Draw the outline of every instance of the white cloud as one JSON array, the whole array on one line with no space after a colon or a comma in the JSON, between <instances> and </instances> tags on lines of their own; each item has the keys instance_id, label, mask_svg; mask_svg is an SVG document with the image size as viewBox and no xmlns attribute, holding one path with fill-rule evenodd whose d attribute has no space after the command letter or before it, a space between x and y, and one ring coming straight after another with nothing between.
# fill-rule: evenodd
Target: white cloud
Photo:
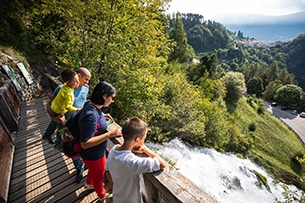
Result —
<instances>
[{"instance_id":1,"label":"white cloud","mask_svg":"<svg viewBox=\"0 0 305 203\"><path fill-rule=\"evenodd\" d=\"M227 14L258 14L275 16L280 15L284 15L305 11L305 0L255 0L251 1L247 0L187 0L172 0L170 10L169 8L169 13L177 12L178 11L182 13L194 13L203 15L205 19L215 20Z\"/></svg>"}]
</instances>

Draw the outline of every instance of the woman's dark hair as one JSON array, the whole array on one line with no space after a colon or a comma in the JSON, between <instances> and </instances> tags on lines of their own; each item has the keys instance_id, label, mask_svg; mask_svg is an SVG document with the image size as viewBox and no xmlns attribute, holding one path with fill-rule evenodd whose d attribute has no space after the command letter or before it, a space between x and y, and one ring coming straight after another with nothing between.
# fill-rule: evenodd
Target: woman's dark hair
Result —
<instances>
[{"instance_id":1,"label":"woman's dark hair","mask_svg":"<svg viewBox=\"0 0 305 203\"><path fill-rule=\"evenodd\" d=\"M105 101L103 97L103 95L107 95L107 97L111 96L116 93L116 89L109 83L104 81L99 83L95 86L95 87L91 95L90 99L92 103L100 105L103 105Z\"/></svg>"}]
</instances>

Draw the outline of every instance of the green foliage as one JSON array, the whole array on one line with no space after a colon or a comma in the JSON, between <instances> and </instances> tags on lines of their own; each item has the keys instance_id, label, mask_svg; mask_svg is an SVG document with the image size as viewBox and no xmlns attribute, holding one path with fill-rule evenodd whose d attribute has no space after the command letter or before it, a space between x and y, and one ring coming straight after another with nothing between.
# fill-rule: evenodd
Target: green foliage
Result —
<instances>
[{"instance_id":1,"label":"green foliage","mask_svg":"<svg viewBox=\"0 0 305 203\"><path fill-rule=\"evenodd\" d=\"M292 162L291 158L295 156L297 153L302 155L305 151L303 145L294 133L278 119L274 117L271 113L257 114L255 106L261 104L258 102L252 102L252 106L250 106L245 98L241 98L236 105L235 111L231 114L230 118L232 125L236 126L243 135L243 137L248 139L252 144L249 151L246 153L247 157L267 170L272 175L274 179L283 178L286 183L296 185L300 188L304 189L303 180L303 174L294 168ZM252 136L252 132L249 132L248 125L253 122L256 123L255 137Z\"/></svg>"},{"instance_id":2,"label":"green foliage","mask_svg":"<svg viewBox=\"0 0 305 203\"><path fill-rule=\"evenodd\" d=\"M305 64L305 55L304 57L305 49L305 34L302 34L283 47L281 49L282 52L287 53L287 70L295 75L295 77L298 82L299 86L301 86L305 91L305 81L303 76L305 75L305 68L304 70Z\"/></svg>"},{"instance_id":3,"label":"green foliage","mask_svg":"<svg viewBox=\"0 0 305 203\"><path fill-rule=\"evenodd\" d=\"M213 79L217 79L220 78L219 71L220 73L219 67L217 65L217 55L215 54L208 55L206 53L205 56L204 54L200 60L200 62L199 66L201 66L203 70L203 72L207 73L209 78Z\"/></svg>"},{"instance_id":4,"label":"green foliage","mask_svg":"<svg viewBox=\"0 0 305 203\"><path fill-rule=\"evenodd\" d=\"M305 83L302 77L305 73L301 67L304 67L305 63L304 50L305 38L304 34L298 37L290 42L284 43L281 45L270 47L264 46L257 48L249 46L243 46L238 42L232 43L232 45L225 48L219 49L216 51L220 63L225 63L230 65L231 70L244 72L245 74L246 84L251 77L248 77L246 72L248 68L254 64L258 66L263 66L264 71L255 73L263 80L264 88L272 81L277 79L281 80L283 84L296 84L295 79L297 80L299 85L305 90ZM200 40L196 42L200 45ZM270 69L265 69L268 65Z\"/></svg>"},{"instance_id":5,"label":"green foliage","mask_svg":"<svg viewBox=\"0 0 305 203\"><path fill-rule=\"evenodd\" d=\"M257 111L258 114L264 114L265 110L265 108L263 104L261 102L258 106Z\"/></svg>"},{"instance_id":6,"label":"green foliage","mask_svg":"<svg viewBox=\"0 0 305 203\"><path fill-rule=\"evenodd\" d=\"M246 87L243 74L236 72L227 72L225 76L221 78L221 81L225 84L226 90L226 95L225 100L229 102L233 103L237 102L239 98L243 96L243 95L246 91Z\"/></svg>"},{"instance_id":7,"label":"green foliage","mask_svg":"<svg viewBox=\"0 0 305 203\"><path fill-rule=\"evenodd\" d=\"M187 35L188 43L194 48L195 52L200 53L205 52L203 51L208 51L207 45L207 41L213 38L211 31L208 28L203 25L195 25L187 31ZM211 49L210 47L209 49Z\"/></svg>"},{"instance_id":8,"label":"green foliage","mask_svg":"<svg viewBox=\"0 0 305 203\"><path fill-rule=\"evenodd\" d=\"M274 97L276 91L279 86L279 84L292 84L294 83L293 76L287 72L285 68L281 70L278 69L278 67L277 63L272 63L269 67L265 67L256 63L257 64L252 64L244 70L244 73L247 86L247 90L249 94L256 94L260 98L262 91L264 95L265 100L272 100Z\"/></svg>"},{"instance_id":9,"label":"green foliage","mask_svg":"<svg viewBox=\"0 0 305 203\"><path fill-rule=\"evenodd\" d=\"M164 32L166 24L164 16L161 12L163 5L160 1L147 2L144 6L137 1L123 1L119 2L99 1L67 1L63 2L52 0L54 1L44 1L32 16L33 21L31 29L39 30L43 29L45 31L37 36L36 40L40 45L49 44L48 53L54 56L64 65L76 68L82 66L88 67L95 77L92 78L93 85L102 79L109 81L118 81L116 72L126 69L146 68L156 66L158 68L160 63L164 63L167 57L168 47L166 40L167 38Z\"/></svg>"},{"instance_id":10,"label":"green foliage","mask_svg":"<svg viewBox=\"0 0 305 203\"><path fill-rule=\"evenodd\" d=\"M262 100L260 100L255 97L252 97L256 95L254 95L252 96L247 96L247 99L246 100L249 105L254 109L257 109L257 113L260 114L264 114L265 108L262 102L260 101Z\"/></svg>"},{"instance_id":11,"label":"green foliage","mask_svg":"<svg viewBox=\"0 0 305 203\"><path fill-rule=\"evenodd\" d=\"M298 165L300 166L302 172L304 172L305 170L305 154L298 153L298 154L294 156L292 160Z\"/></svg>"},{"instance_id":12,"label":"green foliage","mask_svg":"<svg viewBox=\"0 0 305 203\"><path fill-rule=\"evenodd\" d=\"M284 84L295 84L294 76L293 74L289 74L286 68L282 68L284 69L280 70L279 74L279 78L282 82Z\"/></svg>"},{"instance_id":13,"label":"green foliage","mask_svg":"<svg viewBox=\"0 0 305 203\"><path fill-rule=\"evenodd\" d=\"M224 84L219 79L223 71L223 69L219 66L217 66L217 57L214 53L210 55L206 54L201 57L200 62L199 64L192 64L186 69L186 73L189 81L198 86L203 92L203 96L206 98L210 98L215 101L215 100L222 99L225 97L226 92Z\"/></svg>"},{"instance_id":14,"label":"green foliage","mask_svg":"<svg viewBox=\"0 0 305 203\"><path fill-rule=\"evenodd\" d=\"M253 108L255 108L254 105L254 98L251 96L247 96L246 100L249 105Z\"/></svg>"},{"instance_id":15,"label":"green foliage","mask_svg":"<svg viewBox=\"0 0 305 203\"><path fill-rule=\"evenodd\" d=\"M299 108L296 108L301 111L305 111L305 92L303 92L301 100L299 104Z\"/></svg>"},{"instance_id":16,"label":"green foliage","mask_svg":"<svg viewBox=\"0 0 305 203\"><path fill-rule=\"evenodd\" d=\"M217 49L226 47L229 43L230 39L228 33L223 25L217 22L211 21L205 21L202 15L188 13L186 14L181 14L183 25L184 25L188 43L193 47L195 52L198 53L213 51Z\"/></svg>"},{"instance_id":17,"label":"green foliage","mask_svg":"<svg viewBox=\"0 0 305 203\"><path fill-rule=\"evenodd\" d=\"M21 31L22 33L23 27L22 18L22 14L25 10L24 6L22 1L18 1L2 0L0 10L1 14L0 23L1 24L0 31L0 40L2 44L9 45L13 45L9 43L13 41ZM20 12L16 12L17 9ZM13 42L15 46L17 44Z\"/></svg>"},{"instance_id":18,"label":"green foliage","mask_svg":"<svg viewBox=\"0 0 305 203\"><path fill-rule=\"evenodd\" d=\"M303 93L302 89L298 86L294 85L284 85L277 90L276 93L275 97L276 101L282 105L294 108L298 107L298 105L300 102L302 98Z\"/></svg>"},{"instance_id":19,"label":"green foliage","mask_svg":"<svg viewBox=\"0 0 305 203\"><path fill-rule=\"evenodd\" d=\"M234 67L231 65L232 69L232 71L238 71L239 64L243 63L244 61L244 54L243 50L232 46L228 49L227 56L228 58L232 59L232 60L231 64L237 64Z\"/></svg>"},{"instance_id":20,"label":"green foliage","mask_svg":"<svg viewBox=\"0 0 305 203\"><path fill-rule=\"evenodd\" d=\"M229 139L228 143L226 145L226 150L232 152L243 154L245 155L251 148L252 146L252 141L253 143L252 137L247 137L240 132L239 128L238 128L235 126L231 125L227 133L228 133Z\"/></svg>"},{"instance_id":21,"label":"green foliage","mask_svg":"<svg viewBox=\"0 0 305 203\"><path fill-rule=\"evenodd\" d=\"M204 23L204 17L202 15L198 14L186 13L188 14L181 14L182 18L181 18L186 31L187 31L193 28L194 26L199 25Z\"/></svg>"},{"instance_id":22,"label":"green foliage","mask_svg":"<svg viewBox=\"0 0 305 203\"><path fill-rule=\"evenodd\" d=\"M265 186L270 192L270 187L267 180L265 176L256 171L254 171L255 174L260 185L263 186Z\"/></svg>"},{"instance_id":23,"label":"green foliage","mask_svg":"<svg viewBox=\"0 0 305 203\"><path fill-rule=\"evenodd\" d=\"M266 74L267 78L267 82L266 82L267 84L272 81L279 79L279 71L278 64L275 62L274 64L273 62L267 70Z\"/></svg>"},{"instance_id":24,"label":"green foliage","mask_svg":"<svg viewBox=\"0 0 305 203\"><path fill-rule=\"evenodd\" d=\"M251 122L248 126L249 131L254 132L256 129L256 123L255 122Z\"/></svg>"},{"instance_id":25,"label":"green foliage","mask_svg":"<svg viewBox=\"0 0 305 203\"><path fill-rule=\"evenodd\" d=\"M211 103L207 100L201 98L201 92L197 90L191 85L187 81L184 76L179 73L174 73L176 74L167 75L166 80L163 81L164 86L163 95L159 100L163 102L165 105L170 107L170 112L168 112L168 117L161 117L155 114L155 117L153 125L156 126L160 126L161 132L169 135L169 137L179 137L185 140L187 140L197 145L203 145L206 135L206 129L209 125L207 122L207 116L204 109L208 110L211 109ZM220 127L214 126L216 129Z\"/></svg>"},{"instance_id":26,"label":"green foliage","mask_svg":"<svg viewBox=\"0 0 305 203\"><path fill-rule=\"evenodd\" d=\"M167 107L164 105L162 100L158 100L163 91L163 87L162 82L165 78L160 75L153 75L149 71L149 69L142 68L137 71L128 69L120 71L118 71L117 76L120 81L121 82L116 85L119 90L117 97L116 103L115 103L119 110L115 111L119 114L115 116L119 116L121 120L135 115L140 117L148 122L156 114L160 113L164 110L166 112L169 107ZM117 112L124 111L121 113ZM158 111L161 110L161 112Z\"/></svg>"},{"instance_id":27,"label":"green foliage","mask_svg":"<svg viewBox=\"0 0 305 203\"><path fill-rule=\"evenodd\" d=\"M225 143L227 143L228 139L228 132L227 134L229 123L227 119L228 115L226 111L225 102L221 99L216 100L212 102L209 106L203 104L208 104L208 99L204 99L199 110L204 112L206 117L205 118L205 129L206 135L205 140L201 140L202 146L211 147L221 150L225 149Z\"/></svg>"},{"instance_id":28,"label":"green foliage","mask_svg":"<svg viewBox=\"0 0 305 203\"><path fill-rule=\"evenodd\" d=\"M276 81L271 81L267 86L265 89L265 91L263 93L263 98L268 101L274 101L275 99L276 92L282 85L281 81L279 80L274 80Z\"/></svg>"},{"instance_id":29,"label":"green foliage","mask_svg":"<svg viewBox=\"0 0 305 203\"><path fill-rule=\"evenodd\" d=\"M290 190L288 186L284 184L283 183L282 188L284 189L284 193L283 191L282 196L284 197L284 201L277 200L279 199L277 198L276 197L275 203L294 203L292 202L304 203L305 201L305 193L303 190L300 197L299 195L298 197L297 192L297 191Z\"/></svg>"},{"instance_id":30,"label":"green foliage","mask_svg":"<svg viewBox=\"0 0 305 203\"><path fill-rule=\"evenodd\" d=\"M257 77L254 77L250 79L247 84L247 92L250 94L254 94L258 97L261 96L263 89L263 82L261 78Z\"/></svg>"},{"instance_id":31,"label":"green foliage","mask_svg":"<svg viewBox=\"0 0 305 203\"><path fill-rule=\"evenodd\" d=\"M170 39L173 40L172 46L172 50L169 56L169 62L177 60L181 63L186 63L191 61L192 59L192 49L190 45L188 45L186 36L180 14L178 12L175 17L175 18L172 19L173 28L170 30L169 35Z\"/></svg>"}]
</instances>

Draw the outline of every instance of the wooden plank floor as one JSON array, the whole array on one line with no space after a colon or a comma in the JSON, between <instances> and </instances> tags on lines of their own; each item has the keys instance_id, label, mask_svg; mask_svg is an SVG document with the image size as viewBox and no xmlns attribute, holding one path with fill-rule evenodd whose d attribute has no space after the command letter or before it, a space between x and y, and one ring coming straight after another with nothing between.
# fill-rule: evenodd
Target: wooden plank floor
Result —
<instances>
[{"instance_id":1,"label":"wooden plank floor","mask_svg":"<svg viewBox=\"0 0 305 203\"><path fill-rule=\"evenodd\" d=\"M49 100L46 98L39 99L22 103L21 108L21 114L18 131L16 133L16 146L13 164L8 198L8 202L15 203L19 203L29 202L34 203L49 202L60 202L64 203L79 202L87 203L92 202L98 202L96 193L92 190L84 190L83 185L84 185L87 172L85 169L83 181L79 184L75 183L75 177L76 171L71 159L68 158L63 154L53 148L53 145L44 142L41 138L50 120L45 109L45 103Z\"/></svg>"}]
</instances>

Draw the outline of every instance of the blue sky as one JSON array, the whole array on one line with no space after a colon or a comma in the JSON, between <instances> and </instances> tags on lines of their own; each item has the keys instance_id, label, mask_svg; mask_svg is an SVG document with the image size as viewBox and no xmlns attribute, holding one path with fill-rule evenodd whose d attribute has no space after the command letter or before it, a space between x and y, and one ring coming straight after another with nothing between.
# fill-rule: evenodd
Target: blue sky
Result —
<instances>
[{"instance_id":1,"label":"blue sky","mask_svg":"<svg viewBox=\"0 0 305 203\"><path fill-rule=\"evenodd\" d=\"M251 0L253 1L245 0L172 0L168 13L171 13L179 11L181 13L194 13L203 15L205 20L212 20L221 22L225 17L232 14L236 15L243 14L258 14L262 15L275 16L286 15L303 11L305 11L305 0Z\"/></svg>"}]
</instances>

